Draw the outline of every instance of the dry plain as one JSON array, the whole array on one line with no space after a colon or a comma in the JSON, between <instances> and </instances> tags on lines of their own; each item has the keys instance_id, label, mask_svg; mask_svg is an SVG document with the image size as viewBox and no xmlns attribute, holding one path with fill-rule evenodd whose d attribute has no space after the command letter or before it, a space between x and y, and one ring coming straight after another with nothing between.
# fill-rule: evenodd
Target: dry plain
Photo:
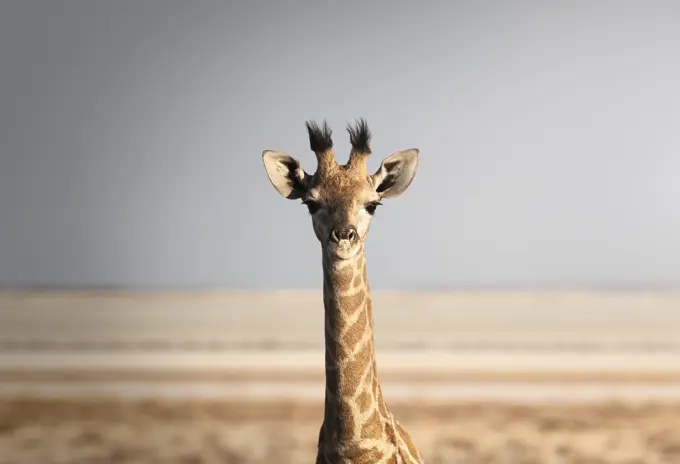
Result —
<instances>
[{"instance_id":1,"label":"dry plain","mask_svg":"<svg viewBox=\"0 0 680 464\"><path fill-rule=\"evenodd\" d=\"M171 401L151 400L31 400L0 402L0 463L7 464L172 463L313 463L315 441L321 419L320 404L289 401L240 402L196 400ZM396 403L391 407L417 441L427 462L461 464L675 464L680 462L680 404L655 404L635 405L615 403L596 405L519 405L481 402L460 404Z\"/></svg>"},{"instance_id":2,"label":"dry plain","mask_svg":"<svg viewBox=\"0 0 680 464\"><path fill-rule=\"evenodd\" d=\"M122 293L6 292L0 296L0 463L208 463L311 462L321 417L323 316L317 292L235 293ZM488 293L377 293L374 298L378 363L390 404L422 448L429 463L588 464L680 464L680 295L671 293L506 292Z\"/></svg>"}]
</instances>

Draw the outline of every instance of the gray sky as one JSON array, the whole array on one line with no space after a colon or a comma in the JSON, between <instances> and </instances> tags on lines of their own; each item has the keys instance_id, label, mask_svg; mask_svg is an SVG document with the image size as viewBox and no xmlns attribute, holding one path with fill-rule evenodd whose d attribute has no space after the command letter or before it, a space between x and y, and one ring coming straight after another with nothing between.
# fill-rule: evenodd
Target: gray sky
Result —
<instances>
[{"instance_id":1,"label":"gray sky","mask_svg":"<svg viewBox=\"0 0 680 464\"><path fill-rule=\"evenodd\" d=\"M282 149L299 158L309 172L315 168L303 121L326 118L334 129L338 157L344 161L349 148L345 122L365 116L374 132L372 171L393 151L417 146L421 151L420 168L408 192L384 204L375 216L367 246L371 284L376 289L420 289L454 287L536 287L671 286L680 282L680 9L678 2L570 2L238 1L14 1L0 4L0 283L14 285L210 286L234 289L321 288L321 255L304 205L282 199L268 181L261 160L262 149Z\"/></svg>"}]
</instances>

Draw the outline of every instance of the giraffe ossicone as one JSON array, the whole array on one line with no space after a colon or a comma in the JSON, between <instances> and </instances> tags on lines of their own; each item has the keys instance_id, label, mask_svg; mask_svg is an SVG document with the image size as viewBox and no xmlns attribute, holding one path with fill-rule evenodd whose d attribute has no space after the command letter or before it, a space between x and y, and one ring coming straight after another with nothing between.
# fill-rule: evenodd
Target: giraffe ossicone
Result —
<instances>
[{"instance_id":1,"label":"giraffe ossicone","mask_svg":"<svg viewBox=\"0 0 680 464\"><path fill-rule=\"evenodd\" d=\"M304 170L297 159L282 151L266 150L262 154L265 170L273 186L284 198L301 200L311 215L314 232L322 247L323 297L325 316L325 370L326 378L324 418L319 435L317 464L361 463L422 463L422 459L410 436L387 408L378 377L375 357L373 313L364 254L364 242L369 230L371 220L382 199L395 198L407 189L415 176L419 159L419 150L414 148L396 152L385 158L376 173L368 174L365 161L371 153L371 134L365 120L361 119L356 124L347 126L352 147L347 164L338 164L333 150L332 133L325 121L321 126L311 121L306 122L311 150L316 154L317 167L313 175Z\"/></svg>"}]
</instances>

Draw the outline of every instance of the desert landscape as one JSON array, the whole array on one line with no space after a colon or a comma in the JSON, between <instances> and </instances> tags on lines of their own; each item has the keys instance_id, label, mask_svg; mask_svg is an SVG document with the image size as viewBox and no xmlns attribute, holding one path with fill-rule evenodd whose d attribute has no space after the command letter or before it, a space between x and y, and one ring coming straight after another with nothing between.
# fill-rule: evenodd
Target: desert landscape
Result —
<instances>
[{"instance_id":1,"label":"desert landscape","mask_svg":"<svg viewBox=\"0 0 680 464\"><path fill-rule=\"evenodd\" d=\"M41 400L32 399L0 402L0 446L2 463L172 463L308 463L314 461L316 440L322 414L320 404L289 401L236 402L222 401L96 400ZM460 404L412 403L396 403L391 407L418 443L426 462L472 464L502 463L513 464L674 464L680 461L680 405L657 404L631 405L612 403L597 405L519 405L481 402Z\"/></svg>"},{"instance_id":2,"label":"desert landscape","mask_svg":"<svg viewBox=\"0 0 680 464\"><path fill-rule=\"evenodd\" d=\"M317 434L322 418L323 382L322 309L316 292L236 293L111 293L5 292L0 301L0 464L171 463L308 463L314 460ZM380 374L389 405L417 442L427 462L471 464L674 464L680 462L680 295L670 293L502 292L421 293L377 293L374 298L377 354Z\"/></svg>"}]
</instances>

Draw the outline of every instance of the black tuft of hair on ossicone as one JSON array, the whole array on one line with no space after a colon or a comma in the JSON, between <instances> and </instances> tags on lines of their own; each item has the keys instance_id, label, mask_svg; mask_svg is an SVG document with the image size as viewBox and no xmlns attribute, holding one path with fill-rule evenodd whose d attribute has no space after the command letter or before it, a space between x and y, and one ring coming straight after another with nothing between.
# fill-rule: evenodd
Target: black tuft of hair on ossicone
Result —
<instances>
[{"instance_id":1,"label":"black tuft of hair on ossicone","mask_svg":"<svg viewBox=\"0 0 680 464\"><path fill-rule=\"evenodd\" d=\"M370 146L371 134L365 119L360 118L354 126L348 123L347 129L350 135L350 141L354 151L363 154L370 154L371 152Z\"/></svg>"},{"instance_id":2,"label":"black tuft of hair on ossicone","mask_svg":"<svg viewBox=\"0 0 680 464\"><path fill-rule=\"evenodd\" d=\"M309 135L311 150L316 153L323 153L329 150L333 147L332 137L331 139L332 132L325 120L322 125L321 129L315 121L307 121L306 125Z\"/></svg>"}]
</instances>

